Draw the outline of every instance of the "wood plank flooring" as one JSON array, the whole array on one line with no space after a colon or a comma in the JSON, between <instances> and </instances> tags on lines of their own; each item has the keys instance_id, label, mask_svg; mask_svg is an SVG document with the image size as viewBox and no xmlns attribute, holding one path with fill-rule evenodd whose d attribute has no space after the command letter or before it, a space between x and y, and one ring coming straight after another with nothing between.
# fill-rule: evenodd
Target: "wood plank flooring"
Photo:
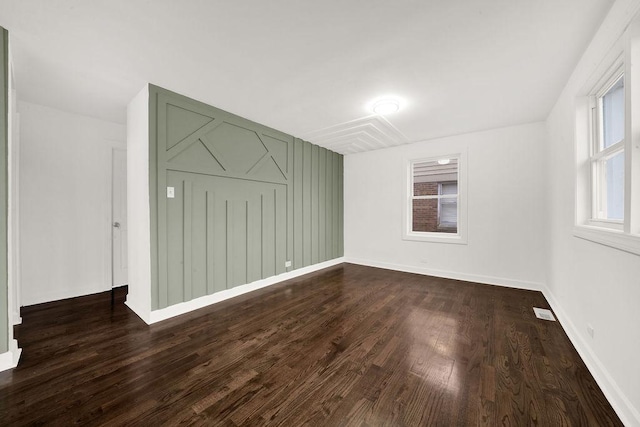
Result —
<instances>
[{"instance_id":1,"label":"wood plank flooring","mask_svg":"<svg viewBox=\"0 0 640 427\"><path fill-rule=\"evenodd\" d=\"M0 373L0 425L113 425L332 426L460 426L491 425L588 426L622 425L558 323L535 319L532 306L549 308L541 293L415 275L348 264L343 264L147 327L123 302L125 289L119 290L113 310L108 293L23 308L23 324L15 329L24 354L18 368Z\"/></svg>"}]
</instances>

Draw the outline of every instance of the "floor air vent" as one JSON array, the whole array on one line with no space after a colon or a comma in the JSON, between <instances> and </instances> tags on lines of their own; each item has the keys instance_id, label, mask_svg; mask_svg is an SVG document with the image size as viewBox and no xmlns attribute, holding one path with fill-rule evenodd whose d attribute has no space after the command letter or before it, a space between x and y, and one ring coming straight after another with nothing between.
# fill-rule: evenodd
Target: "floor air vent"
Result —
<instances>
[{"instance_id":1,"label":"floor air vent","mask_svg":"<svg viewBox=\"0 0 640 427\"><path fill-rule=\"evenodd\" d=\"M553 321L557 321L556 320L551 310L534 307L533 310L537 318L545 320Z\"/></svg>"}]
</instances>

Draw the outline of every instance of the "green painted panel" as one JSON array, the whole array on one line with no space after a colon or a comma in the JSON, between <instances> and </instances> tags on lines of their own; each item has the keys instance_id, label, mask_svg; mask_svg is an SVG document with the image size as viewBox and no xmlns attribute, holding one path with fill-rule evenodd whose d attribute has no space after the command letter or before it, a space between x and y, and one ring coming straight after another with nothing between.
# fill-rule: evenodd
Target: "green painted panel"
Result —
<instances>
[{"instance_id":1,"label":"green painted panel","mask_svg":"<svg viewBox=\"0 0 640 427\"><path fill-rule=\"evenodd\" d=\"M192 111L176 106L169 104L166 105L167 113L167 123L172 125L167 127L167 144L166 148L169 149L173 147L187 137L200 129L205 125L213 121L213 118L192 112Z\"/></svg>"},{"instance_id":2,"label":"green painted panel","mask_svg":"<svg viewBox=\"0 0 640 427\"><path fill-rule=\"evenodd\" d=\"M320 208L319 191L319 155L318 146L314 145L311 145L311 223L311 264L315 264L319 262L319 212Z\"/></svg>"},{"instance_id":3,"label":"green painted panel","mask_svg":"<svg viewBox=\"0 0 640 427\"><path fill-rule=\"evenodd\" d=\"M340 155L336 153L332 153L333 159L333 185L331 206L333 210L332 221L332 238L331 243L332 249L331 254L331 258L335 258L339 256L339 250L338 239L340 238L339 233L339 217L342 215L339 202L340 197L339 192L339 187L340 183L339 176L341 175L340 160Z\"/></svg>"},{"instance_id":4,"label":"green painted panel","mask_svg":"<svg viewBox=\"0 0 640 427\"><path fill-rule=\"evenodd\" d=\"M207 240L210 235L208 228L207 216L208 206L208 196L206 187L194 183L192 187L190 222L188 226L185 214L185 247L196 248L199 250L191 250L191 276L188 281L185 274L185 286L190 283L191 298L197 298L207 295L208 280L207 275L208 262L207 256L209 244ZM200 226L198 232L194 232L194 225ZM191 239L190 246L187 242L187 233Z\"/></svg>"},{"instance_id":5,"label":"green painted panel","mask_svg":"<svg viewBox=\"0 0 640 427\"><path fill-rule=\"evenodd\" d=\"M337 155L338 167L335 175L338 180L338 214L337 223L338 230L336 239L338 246L338 251L336 255L338 257L344 256L344 157L341 155Z\"/></svg>"},{"instance_id":6,"label":"green painted panel","mask_svg":"<svg viewBox=\"0 0 640 427\"><path fill-rule=\"evenodd\" d=\"M227 288L231 288L244 283L248 283L247 274L249 259L247 248L248 244L247 240L248 236L247 230L248 226L248 201L244 200L232 200L227 200L228 204L227 228L228 232L227 245L227 251L229 255L227 262Z\"/></svg>"},{"instance_id":7,"label":"green painted panel","mask_svg":"<svg viewBox=\"0 0 640 427\"><path fill-rule=\"evenodd\" d=\"M300 268L304 266L303 255L303 231L304 227L303 220L303 195L304 191L303 186L303 169L302 171L303 159L304 143L301 139L296 139L294 144L293 157L293 245L293 268Z\"/></svg>"},{"instance_id":8,"label":"green painted panel","mask_svg":"<svg viewBox=\"0 0 640 427\"><path fill-rule=\"evenodd\" d=\"M318 205L319 228L318 229L318 251L319 261L322 262L327 260L326 247L326 189L326 164L327 150L324 148L319 148L319 163L318 167L319 171Z\"/></svg>"},{"instance_id":9,"label":"green painted panel","mask_svg":"<svg viewBox=\"0 0 640 427\"><path fill-rule=\"evenodd\" d=\"M225 170L215 157L213 156L202 141L199 140L182 151L172 158L169 161L173 168L189 170L197 170L204 171L218 175L220 174L224 174Z\"/></svg>"},{"instance_id":10,"label":"green painted panel","mask_svg":"<svg viewBox=\"0 0 640 427\"><path fill-rule=\"evenodd\" d=\"M303 147L303 157L302 168L303 180L302 184L303 192L302 197L303 219L303 245L302 250L303 262L303 266L307 266L311 265L311 248L312 244L311 239L311 232L312 228L311 219L311 184L312 180L311 169L311 158L312 148L311 144L305 143Z\"/></svg>"},{"instance_id":11,"label":"green painted panel","mask_svg":"<svg viewBox=\"0 0 640 427\"><path fill-rule=\"evenodd\" d=\"M332 206L333 196L334 168L333 170L334 162L333 152L327 153L326 166L326 183L325 206L326 223L325 234L326 245L325 250L325 259L333 259L332 247L333 233L333 219L334 219Z\"/></svg>"},{"instance_id":12,"label":"green painted panel","mask_svg":"<svg viewBox=\"0 0 640 427\"><path fill-rule=\"evenodd\" d=\"M277 248L276 231L277 205L273 196L269 195L261 195L261 222L260 226L261 260L261 274L260 278L264 278L272 276L276 274L276 265L277 259L276 254Z\"/></svg>"},{"instance_id":13,"label":"green painted panel","mask_svg":"<svg viewBox=\"0 0 640 427\"><path fill-rule=\"evenodd\" d=\"M150 84L150 186L152 262L152 306L154 310L334 258L342 246L340 228L342 206L337 206L341 196L337 188L341 183L342 156L272 129ZM174 187L175 198L167 199L167 186ZM293 266L287 269L284 264L290 260Z\"/></svg>"},{"instance_id":14,"label":"green painted panel","mask_svg":"<svg viewBox=\"0 0 640 427\"><path fill-rule=\"evenodd\" d=\"M2 92L2 99L0 103L0 353L8 352L9 348L8 335L10 325L8 319L9 315L8 308L8 265L7 258L8 254L7 247L8 186L7 167L8 133L8 97L9 93L8 80L8 32L0 26L0 85Z\"/></svg>"},{"instance_id":15,"label":"green painted panel","mask_svg":"<svg viewBox=\"0 0 640 427\"><path fill-rule=\"evenodd\" d=\"M168 302L174 304L217 291L226 289L272 276L278 271L276 264L281 261L283 266L286 253L286 189L284 185L172 171L168 171L167 184L175 188L175 197L167 200L167 230L169 245L166 262L168 273Z\"/></svg>"}]
</instances>

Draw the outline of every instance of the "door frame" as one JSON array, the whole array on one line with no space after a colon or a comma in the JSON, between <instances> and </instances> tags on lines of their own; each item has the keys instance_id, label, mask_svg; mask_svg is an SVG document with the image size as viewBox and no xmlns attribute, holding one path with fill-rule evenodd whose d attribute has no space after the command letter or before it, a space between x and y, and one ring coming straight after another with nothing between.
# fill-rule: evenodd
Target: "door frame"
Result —
<instances>
[{"instance_id":1,"label":"door frame","mask_svg":"<svg viewBox=\"0 0 640 427\"><path fill-rule=\"evenodd\" d=\"M105 234L104 263L105 267L103 276L105 279L105 289L109 290L113 289L113 267L113 224L114 220L113 215L113 172L114 150L118 150L127 151L126 143L107 139L106 144L108 148L108 162L106 162L106 172L105 176L106 180L106 189L107 193L104 199L109 201L105 207L105 225L104 229Z\"/></svg>"}]
</instances>

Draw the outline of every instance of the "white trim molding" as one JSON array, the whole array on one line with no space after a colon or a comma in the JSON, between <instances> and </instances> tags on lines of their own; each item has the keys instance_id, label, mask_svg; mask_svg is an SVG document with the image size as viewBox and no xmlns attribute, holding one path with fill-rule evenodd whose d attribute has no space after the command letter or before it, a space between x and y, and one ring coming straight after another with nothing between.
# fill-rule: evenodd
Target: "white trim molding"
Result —
<instances>
[{"instance_id":1,"label":"white trim molding","mask_svg":"<svg viewBox=\"0 0 640 427\"><path fill-rule=\"evenodd\" d=\"M587 240L617 249L634 254L640 255L640 236L637 235L627 234L622 231L608 229L604 229L599 227L583 225L576 225L573 230L574 236L583 239Z\"/></svg>"},{"instance_id":2,"label":"white trim molding","mask_svg":"<svg viewBox=\"0 0 640 427\"><path fill-rule=\"evenodd\" d=\"M273 285L314 272L343 263L345 257L340 257L335 259L298 269L243 285L232 288L194 299L186 302L180 303L161 309L151 311L148 319L143 318L127 301L127 305L148 324L152 324L177 316L244 294Z\"/></svg>"},{"instance_id":3,"label":"white trim molding","mask_svg":"<svg viewBox=\"0 0 640 427\"><path fill-rule=\"evenodd\" d=\"M445 270L432 269L407 265L397 264L346 257L345 262L366 266L380 268L397 271L437 277L498 286L529 290L540 291L545 287L542 283L519 280L500 277L463 273Z\"/></svg>"},{"instance_id":4,"label":"white trim molding","mask_svg":"<svg viewBox=\"0 0 640 427\"><path fill-rule=\"evenodd\" d=\"M467 147L460 150L453 150L453 152L442 151L436 156L431 156L427 158L404 158L405 175L404 190L404 199L402 207L402 214L403 218L402 227L402 240L444 243L467 245L467 200L468 196L467 191ZM413 225L412 218L412 204L414 199L413 192L413 182L414 164L419 163L433 161L437 161L443 158L458 160L457 171L457 183L458 187L457 196L458 211L457 214L457 233L431 232L416 232L412 230Z\"/></svg>"},{"instance_id":5,"label":"white trim molding","mask_svg":"<svg viewBox=\"0 0 640 427\"><path fill-rule=\"evenodd\" d=\"M0 354L0 372L10 369L15 368L18 364L22 351L22 349L18 347L17 341L14 339L12 339L9 344L9 351Z\"/></svg>"},{"instance_id":6,"label":"white trim molding","mask_svg":"<svg viewBox=\"0 0 640 427\"><path fill-rule=\"evenodd\" d=\"M23 296L23 306L28 306L50 302L90 295L107 291L111 288L104 288L101 283L96 285L73 289L60 289L49 292L36 295L31 297L27 296Z\"/></svg>"}]
</instances>

